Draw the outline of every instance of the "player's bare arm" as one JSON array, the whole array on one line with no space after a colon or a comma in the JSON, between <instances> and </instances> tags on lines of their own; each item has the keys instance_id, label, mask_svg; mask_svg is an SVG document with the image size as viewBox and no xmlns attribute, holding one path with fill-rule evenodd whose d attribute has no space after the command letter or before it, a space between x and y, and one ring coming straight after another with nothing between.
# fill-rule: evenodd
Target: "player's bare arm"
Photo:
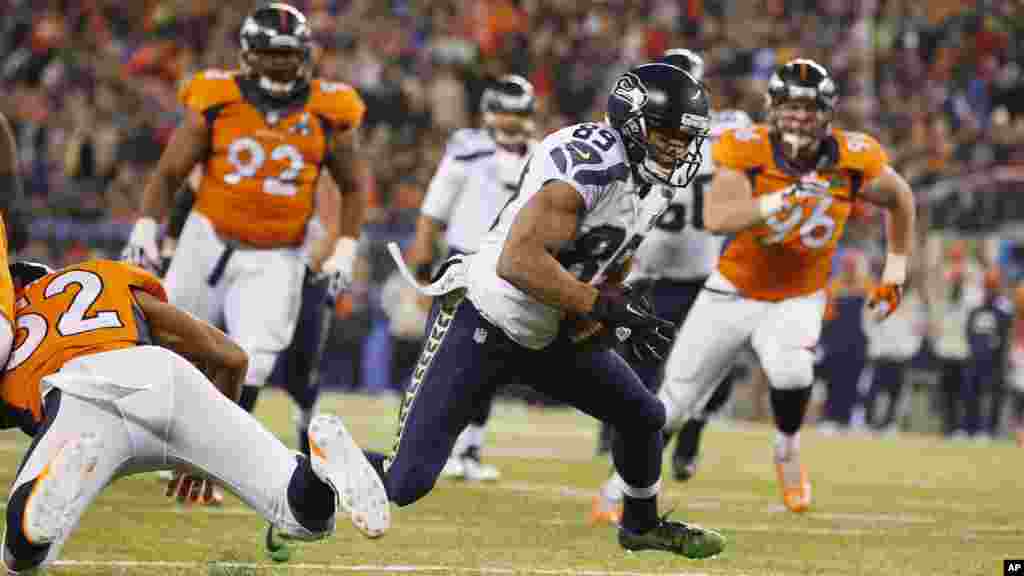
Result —
<instances>
[{"instance_id":1,"label":"player's bare arm","mask_svg":"<svg viewBox=\"0 0 1024 576\"><path fill-rule=\"evenodd\" d=\"M143 202L142 209L143 217L158 221L166 215L172 203L175 193L185 182L192 170L208 153L210 138L210 130L204 118L197 112L189 111L183 123L175 129L161 157L155 170L143 192Z\"/></svg>"},{"instance_id":2,"label":"player's bare arm","mask_svg":"<svg viewBox=\"0 0 1024 576\"><path fill-rule=\"evenodd\" d=\"M238 402L248 365L248 356L244 350L217 328L196 318L188 313L145 292L136 289L134 295L157 341L185 357L192 358L211 367L213 383L224 394L233 401Z\"/></svg>"},{"instance_id":3,"label":"player's bare arm","mask_svg":"<svg viewBox=\"0 0 1024 576\"><path fill-rule=\"evenodd\" d=\"M578 192L565 182L551 181L526 203L513 222L497 266L498 275L524 292L552 306L578 314L591 312L598 295L597 289L581 282L561 266L553 254L575 237L579 213L584 207L584 201Z\"/></svg>"},{"instance_id":4,"label":"player's bare arm","mask_svg":"<svg viewBox=\"0 0 1024 576\"><path fill-rule=\"evenodd\" d=\"M316 200L316 211L324 230L324 235L310 249L310 268L315 272L320 272L324 261L329 257L340 234L341 208L341 197L336 183L330 178L320 178L317 185Z\"/></svg>"},{"instance_id":5,"label":"player's bare arm","mask_svg":"<svg viewBox=\"0 0 1024 576\"><path fill-rule=\"evenodd\" d=\"M746 229L763 221L776 209L771 205L772 199L766 202L765 198L774 196L754 198L750 180L746 175L739 171L720 166L716 171L711 183L710 191L706 194L703 214L705 229L715 233L731 233Z\"/></svg>"},{"instance_id":6,"label":"player's bare arm","mask_svg":"<svg viewBox=\"0 0 1024 576\"><path fill-rule=\"evenodd\" d=\"M861 197L871 203L886 208L889 214L887 221L887 231L888 253L897 254L905 257L910 254L915 235L915 203L912 190L908 183L891 167L887 166L877 178L861 192Z\"/></svg>"},{"instance_id":7,"label":"player's bare arm","mask_svg":"<svg viewBox=\"0 0 1024 576\"><path fill-rule=\"evenodd\" d=\"M425 214L420 214L417 220L415 236L409 256L409 263L418 275L423 275L423 269L432 262L434 254L434 247L443 230L444 224L440 221Z\"/></svg>"},{"instance_id":8,"label":"player's bare arm","mask_svg":"<svg viewBox=\"0 0 1024 576\"><path fill-rule=\"evenodd\" d=\"M356 238L360 235L360 230L365 218L367 195L364 176L368 171L368 164L359 149L359 131L355 128L339 132L333 136L330 156L326 167L337 184L340 195L340 220L339 233L341 237Z\"/></svg>"},{"instance_id":9,"label":"player's bare arm","mask_svg":"<svg viewBox=\"0 0 1024 576\"><path fill-rule=\"evenodd\" d=\"M911 251L915 234L915 204L912 191L908 183L896 172L890 166L886 166L880 175L862 191L862 197L867 201L886 208L888 213L886 228L887 254L880 285L873 289L867 305L874 311L875 320L882 321L893 312L902 300L902 288L906 281L907 261Z\"/></svg>"},{"instance_id":10,"label":"player's bare arm","mask_svg":"<svg viewBox=\"0 0 1024 576\"><path fill-rule=\"evenodd\" d=\"M340 204L338 230L332 251L322 266L323 271L334 276L337 280L337 290L345 289L352 284L357 241L365 216L367 200L364 177L368 172L368 166L358 150L358 130L354 128L336 133L333 137L327 167L340 192L338 200Z\"/></svg>"}]
</instances>

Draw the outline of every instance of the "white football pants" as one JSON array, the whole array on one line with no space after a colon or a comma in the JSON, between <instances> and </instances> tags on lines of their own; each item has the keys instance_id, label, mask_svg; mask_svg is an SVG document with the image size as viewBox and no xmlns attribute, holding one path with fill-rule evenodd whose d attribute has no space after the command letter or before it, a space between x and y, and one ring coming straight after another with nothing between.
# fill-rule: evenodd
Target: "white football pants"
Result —
<instances>
[{"instance_id":1,"label":"white football pants","mask_svg":"<svg viewBox=\"0 0 1024 576\"><path fill-rule=\"evenodd\" d=\"M58 413L45 415L49 425L38 433L24 460L9 493L37 477L66 441L90 432L98 436L103 446L99 459L72 511L74 524L59 541L52 542L44 564L54 560L86 509L102 490L116 478L138 473L191 467L213 477L282 531L304 538L312 537L295 519L287 500L287 489L297 463L296 455L240 407L218 391L207 378L185 359L166 349L153 346L141 346L79 357L67 363L61 371L42 380L46 389L61 388Z\"/></svg>"},{"instance_id":2,"label":"white football pants","mask_svg":"<svg viewBox=\"0 0 1024 576\"><path fill-rule=\"evenodd\" d=\"M220 326L249 353L250 361L246 385L262 386L270 376L277 354L289 345L294 334L300 306L302 283L305 271L305 257L300 247L269 249L236 248L226 262L220 262L227 246L216 233L211 222L194 210L187 219L165 279L164 284L170 302L215 325Z\"/></svg>"},{"instance_id":3,"label":"white football pants","mask_svg":"<svg viewBox=\"0 0 1024 576\"><path fill-rule=\"evenodd\" d=\"M666 430L677 430L686 420L699 415L714 389L725 377L745 346L750 346L757 356L771 386L777 389L798 389L810 386L813 382L814 349L820 336L826 301L825 291L775 302L749 299L738 295L735 287L716 271L709 279L688 314L676 338L665 368L665 374L659 395L667 410Z\"/></svg>"}]
</instances>

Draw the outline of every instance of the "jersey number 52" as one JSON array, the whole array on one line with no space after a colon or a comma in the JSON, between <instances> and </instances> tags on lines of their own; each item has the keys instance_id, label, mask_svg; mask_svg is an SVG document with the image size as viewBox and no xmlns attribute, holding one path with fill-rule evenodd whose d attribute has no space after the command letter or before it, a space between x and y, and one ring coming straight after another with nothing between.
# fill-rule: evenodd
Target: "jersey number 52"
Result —
<instances>
[{"instance_id":1,"label":"jersey number 52","mask_svg":"<svg viewBox=\"0 0 1024 576\"><path fill-rule=\"evenodd\" d=\"M89 316L90 309L103 292L103 280L95 273L83 270L71 270L55 277L50 280L44 291L44 298L48 299L64 293L72 286L78 285L79 289L70 303L66 311L60 315L56 324L57 333L64 338L106 328L122 328L124 324L116 311L94 311ZM27 336L13 351L6 368L10 372L30 358L48 336L50 329L46 318L40 314L30 313L17 316L17 330L26 330ZM15 307L22 308L27 305L26 301L20 300Z\"/></svg>"}]
</instances>

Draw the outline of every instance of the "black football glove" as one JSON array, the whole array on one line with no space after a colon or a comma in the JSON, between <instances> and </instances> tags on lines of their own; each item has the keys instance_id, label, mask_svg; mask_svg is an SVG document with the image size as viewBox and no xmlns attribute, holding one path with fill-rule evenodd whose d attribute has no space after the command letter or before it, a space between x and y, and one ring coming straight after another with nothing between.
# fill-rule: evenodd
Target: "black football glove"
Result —
<instances>
[{"instance_id":1,"label":"black football glove","mask_svg":"<svg viewBox=\"0 0 1024 576\"><path fill-rule=\"evenodd\" d=\"M623 289L609 290L601 290L589 316L604 323L616 341L627 349L635 359L640 361L663 360L671 349L675 324L655 316L649 301L643 293L627 287Z\"/></svg>"}]
</instances>

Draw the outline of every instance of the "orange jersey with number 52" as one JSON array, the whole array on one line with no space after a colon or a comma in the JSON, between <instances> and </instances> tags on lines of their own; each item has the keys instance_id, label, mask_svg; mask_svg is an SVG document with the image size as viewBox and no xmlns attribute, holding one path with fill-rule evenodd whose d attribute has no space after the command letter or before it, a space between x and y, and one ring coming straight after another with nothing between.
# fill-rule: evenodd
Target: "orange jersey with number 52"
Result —
<instances>
[{"instance_id":1,"label":"orange jersey with number 52","mask_svg":"<svg viewBox=\"0 0 1024 576\"><path fill-rule=\"evenodd\" d=\"M729 168L746 174L751 179L754 197L793 187L798 187L799 205L777 213L763 223L739 232L729 240L719 260L718 269L746 297L759 300L775 301L808 294L824 289L829 279L834 250L852 210L853 204L859 190L881 174L888 162L886 154L877 141L868 135L833 129L824 144L828 159L816 170L800 175L788 170L781 152L774 143L765 124L725 132L713 146L713 155L716 167Z\"/></svg>"},{"instance_id":2,"label":"orange jersey with number 52","mask_svg":"<svg viewBox=\"0 0 1024 576\"><path fill-rule=\"evenodd\" d=\"M144 270L125 263L106 260L93 260L56 271L32 283L16 296L15 345L0 385L0 394L7 405L37 424L41 421L41 379L58 371L64 364L76 357L150 343L149 330L135 300L132 289L140 289L166 302L167 297L159 280Z\"/></svg>"},{"instance_id":3,"label":"orange jersey with number 52","mask_svg":"<svg viewBox=\"0 0 1024 576\"><path fill-rule=\"evenodd\" d=\"M327 158L331 133L354 129L361 123L366 107L354 89L344 84L313 80L306 99L281 112L262 111L245 97L240 82L247 81L235 72L208 70L188 79L179 92L179 99L189 109L202 114L211 133L210 148L197 194L195 209L210 219L218 234L254 247L267 248L300 244L304 237L305 227L313 212L316 182Z\"/></svg>"}]
</instances>

